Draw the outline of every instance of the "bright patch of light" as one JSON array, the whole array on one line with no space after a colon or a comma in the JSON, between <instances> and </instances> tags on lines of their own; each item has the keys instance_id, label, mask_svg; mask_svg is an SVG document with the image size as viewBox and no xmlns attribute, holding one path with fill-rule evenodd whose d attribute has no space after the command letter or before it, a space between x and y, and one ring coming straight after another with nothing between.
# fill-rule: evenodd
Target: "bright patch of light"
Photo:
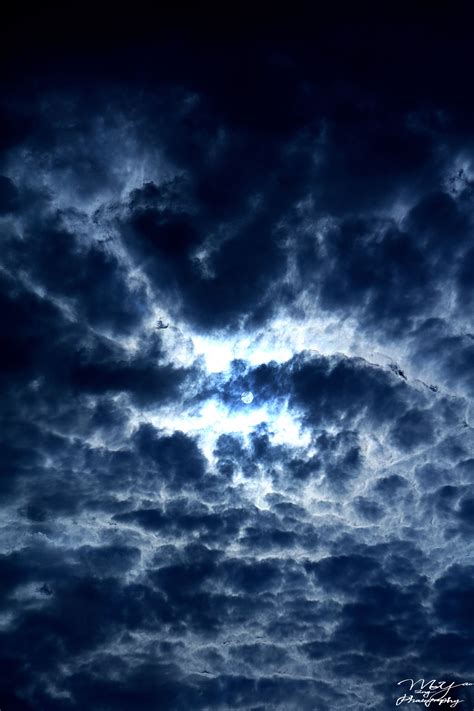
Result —
<instances>
[{"instance_id":1,"label":"bright patch of light","mask_svg":"<svg viewBox=\"0 0 474 711\"><path fill-rule=\"evenodd\" d=\"M257 426L265 424L268 429L270 440L276 444L285 444L291 446L307 446L309 442L309 435L292 416L285 406L273 406L270 402L258 407L243 407L239 399L235 407L230 407L216 399L210 399L197 409L186 412L175 412L163 409L156 413L145 418L138 416L134 418L133 427L137 427L141 421L148 421L159 430L170 432L179 430L185 433L199 438L201 448L208 459L211 463L214 457L213 453L218 437L223 434L238 434L247 439L252 432Z\"/></svg>"},{"instance_id":2,"label":"bright patch of light","mask_svg":"<svg viewBox=\"0 0 474 711\"><path fill-rule=\"evenodd\" d=\"M253 393L249 391L247 391L241 394L241 401L245 404L250 404L253 402L254 398Z\"/></svg>"},{"instance_id":3,"label":"bright patch of light","mask_svg":"<svg viewBox=\"0 0 474 711\"><path fill-rule=\"evenodd\" d=\"M195 419L195 423L198 429L219 434L224 433L234 433L238 432L242 434L247 435L258 425L269 420L269 416L268 409L264 407L241 410L230 410L223 404L215 400L209 400L203 407L200 413Z\"/></svg>"},{"instance_id":4,"label":"bright patch of light","mask_svg":"<svg viewBox=\"0 0 474 711\"><path fill-rule=\"evenodd\" d=\"M272 442L275 444L286 444L292 446L302 446L306 447L310 444L311 438L309 432L304 430L298 422L294 418L287 409L283 409L273 417L270 424L272 432Z\"/></svg>"},{"instance_id":5,"label":"bright patch of light","mask_svg":"<svg viewBox=\"0 0 474 711\"><path fill-rule=\"evenodd\" d=\"M210 373L214 373L226 371L229 367L232 360L237 357L234 350L234 345L230 340L216 339L198 336L192 336L196 356L203 356L207 369Z\"/></svg>"},{"instance_id":6,"label":"bright patch of light","mask_svg":"<svg viewBox=\"0 0 474 711\"><path fill-rule=\"evenodd\" d=\"M275 318L264 330L251 335L239 333L234 335L225 333L211 337L190 333L196 357L202 357L208 371L212 373L228 371L233 359L245 360L251 368L271 361L282 363L305 350L312 350L327 356L338 352L350 355L362 355L359 343L354 353L354 324L348 320L343 323L338 319L331 317L322 318L311 312L310 305L300 304L308 314L308 320L297 322L286 317Z\"/></svg>"},{"instance_id":7,"label":"bright patch of light","mask_svg":"<svg viewBox=\"0 0 474 711\"><path fill-rule=\"evenodd\" d=\"M293 356L296 350L288 345L275 342L267 333L251 337L232 336L218 337L207 337L192 335L196 356L203 356L207 370L212 373L227 371L233 359L245 360L252 367L273 361L284 362Z\"/></svg>"}]
</instances>

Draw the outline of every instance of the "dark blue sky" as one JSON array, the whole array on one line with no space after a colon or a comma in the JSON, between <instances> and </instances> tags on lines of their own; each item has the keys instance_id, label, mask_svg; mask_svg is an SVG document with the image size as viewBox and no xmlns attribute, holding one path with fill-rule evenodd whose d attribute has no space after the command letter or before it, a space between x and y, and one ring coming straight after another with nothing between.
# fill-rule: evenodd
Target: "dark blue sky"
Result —
<instances>
[{"instance_id":1,"label":"dark blue sky","mask_svg":"<svg viewBox=\"0 0 474 711\"><path fill-rule=\"evenodd\" d=\"M324 12L311 4L194 7L136 2L124 8L100 2L7 10L2 31L0 86L0 329L1 398L0 705L2 711L215 711L385 711L395 707L403 678L474 682L473 442L474 98L471 88L473 34L467 5L338 3ZM474 708L471 686L451 690L463 711Z\"/></svg>"}]
</instances>

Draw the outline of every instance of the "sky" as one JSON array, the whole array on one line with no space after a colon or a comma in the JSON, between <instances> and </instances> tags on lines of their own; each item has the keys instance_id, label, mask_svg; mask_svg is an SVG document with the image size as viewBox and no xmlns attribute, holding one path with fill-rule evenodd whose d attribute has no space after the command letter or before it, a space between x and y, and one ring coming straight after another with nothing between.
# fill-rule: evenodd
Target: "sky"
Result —
<instances>
[{"instance_id":1,"label":"sky","mask_svg":"<svg viewBox=\"0 0 474 711\"><path fill-rule=\"evenodd\" d=\"M2 34L0 82L0 424L0 708L4 711L347 711L382 711L429 699L428 707L474 709L474 489L474 326L474 96L471 89L473 35L465 3L338 3L324 11L312 3L233 5L150 4L140 0L125 7L96 1L7 9ZM457 685L445 693L412 689L406 679L443 681Z\"/></svg>"}]
</instances>

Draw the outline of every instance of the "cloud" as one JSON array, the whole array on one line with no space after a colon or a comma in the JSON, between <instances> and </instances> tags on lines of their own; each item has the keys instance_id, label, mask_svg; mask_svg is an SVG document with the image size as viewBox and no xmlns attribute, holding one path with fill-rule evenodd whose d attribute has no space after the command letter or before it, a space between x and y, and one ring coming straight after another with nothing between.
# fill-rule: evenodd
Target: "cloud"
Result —
<instances>
[{"instance_id":1,"label":"cloud","mask_svg":"<svg viewBox=\"0 0 474 711\"><path fill-rule=\"evenodd\" d=\"M472 105L459 71L467 45L461 36L442 53L437 28L423 16L423 34L405 23L353 25L339 18L309 23L311 38L291 39L301 24L290 17L281 35L273 37L275 17L265 17L266 36L209 39L199 21L183 42L182 23L150 23L164 41L134 42L135 14L102 16L97 8L90 43L53 31L61 17L47 12L37 22L51 39L52 65L32 35L21 75L5 71L0 119L0 225L3 237L0 259L0 356L2 396L0 603L1 706L10 709L254 709L305 709L390 708L406 674L466 681L472 668L472 438L473 344L470 321L472 260ZM66 44L56 57L59 34ZM458 695L471 702L467 686ZM393 47L398 62L387 61Z\"/></svg>"}]
</instances>

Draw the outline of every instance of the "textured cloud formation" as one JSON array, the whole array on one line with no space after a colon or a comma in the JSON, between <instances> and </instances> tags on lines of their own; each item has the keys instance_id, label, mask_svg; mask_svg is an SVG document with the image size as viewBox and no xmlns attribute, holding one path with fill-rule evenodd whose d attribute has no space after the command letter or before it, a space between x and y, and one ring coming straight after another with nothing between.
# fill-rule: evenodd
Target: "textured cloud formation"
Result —
<instances>
[{"instance_id":1,"label":"textured cloud formation","mask_svg":"<svg viewBox=\"0 0 474 711\"><path fill-rule=\"evenodd\" d=\"M0 215L2 238L0 269L2 419L0 599L1 707L7 710L270 709L281 710L390 709L399 695L397 682L408 677L473 682L474 520L472 398L474 391L472 309L474 164L471 97L459 75L467 37L446 42L441 74L437 25L427 26L370 21L360 35L358 21L321 20L309 38L302 22L275 26L256 38L238 33L226 43L171 23L169 35L124 40L121 21L103 49L92 30L89 52L73 41L35 55L5 72L1 110ZM466 707L474 701L470 686L455 689ZM389 50L404 47L392 69ZM54 36L46 13L40 28Z\"/></svg>"}]
</instances>

